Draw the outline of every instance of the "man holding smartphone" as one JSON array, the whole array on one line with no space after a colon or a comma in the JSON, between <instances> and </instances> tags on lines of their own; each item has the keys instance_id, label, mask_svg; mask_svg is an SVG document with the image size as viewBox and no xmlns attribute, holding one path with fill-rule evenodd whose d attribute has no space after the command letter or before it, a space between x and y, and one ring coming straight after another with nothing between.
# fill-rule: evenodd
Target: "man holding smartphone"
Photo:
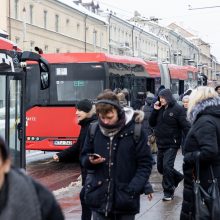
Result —
<instances>
[{"instance_id":1,"label":"man holding smartphone","mask_svg":"<svg viewBox=\"0 0 220 220\"><path fill-rule=\"evenodd\" d=\"M96 110L99 122L92 141L91 139L89 131L83 148L81 160L83 166L89 169L85 185L85 200L92 210L94 220L108 220L112 219L117 220L135 220L135 214L139 212L140 204L140 194L145 191L149 199L153 198L150 189L151 188L145 188L148 182L152 167L152 158L149 146L147 144L147 136L141 127L140 137L137 143L134 140L134 129L135 125L133 109L129 108L124 109L120 106L118 98L115 93L112 92L102 93L97 97Z\"/></svg>"},{"instance_id":2,"label":"man holding smartphone","mask_svg":"<svg viewBox=\"0 0 220 220\"><path fill-rule=\"evenodd\" d=\"M182 180L184 175L174 169L174 164L177 152L180 147L181 142L182 138L182 130L185 136L190 128L190 124L186 119L186 114L184 108L177 103L169 89L164 89L159 92L159 100L154 104L154 108L149 118L149 123L154 129L158 149L157 160L157 168L159 173L163 175L162 184L163 189L164 193L163 201L169 201L173 199L175 189Z\"/></svg>"}]
</instances>

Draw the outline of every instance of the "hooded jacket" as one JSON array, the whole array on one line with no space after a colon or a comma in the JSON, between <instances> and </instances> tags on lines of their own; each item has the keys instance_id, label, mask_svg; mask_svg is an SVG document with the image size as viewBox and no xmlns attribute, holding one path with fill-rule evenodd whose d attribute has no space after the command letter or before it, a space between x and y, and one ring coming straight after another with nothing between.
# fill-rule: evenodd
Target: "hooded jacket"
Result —
<instances>
[{"instance_id":1,"label":"hooded jacket","mask_svg":"<svg viewBox=\"0 0 220 220\"><path fill-rule=\"evenodd\" d=\"M168 105L166 109L163 105L159 110L153 109L153 110L149 118L149 122L150 126L154 128L158 149L175 148L179 148L181 143L182 135L182 130L184 133L184 135L186 135L190 127L189 123L186 119L186 115L185 111L183 107L179 105L173 97L171 91L168 89L164 89L160 91L159 96L163 97L166 101L167 101Z\"/></svg>"},{"instance_id":2,"label":"hooded jacket","mask_svg":"<svg viewBox=\"0 0 220 220\"><path fill-rule=\"evenodd\" d=\"M218 97L201 101L194 107L190 113L188 118L192 124L192 126L186 138L184 148L184 162L183 166L184 180L183 201L180 220L184 220L193 219L190 217L194 217L194 203L192 195L193 195L193 185L194 167L195 155L200 151L200 174L201 172L200 179L201 185L206 189L208 188L211 181L211 179L209 167L211 163L214 172L214 176L217 178L219 187L220 189L220 98Z\"/></svg>"},{"instance_id":3,"label":"hooded jacket","mask_svg":"<svg viewBox=\"0 0 220 220\"><path fill-rule=\"evenodd\" d=\"M83 166L89 169L85 185L85 200L92 210L98 212L105 214L114 213L131 214L135 214L139 212L140 204L140 194L144 192L144 187L150 175L152 166L151 161L152 159L150 149L147 143L147 136L142 128L141 133L138 143L135 143L133 136L135 123L133 117L135 112L130 108L126 108L125 115L126 120L125 124L118 133L111 137L105 135L99 125L91 143L89 133L88 134L83 149L81 159ZM105 158L105 161L101 164L94 165L90 163L88 153L96 153Z\"/></svg>"}]
</instances>

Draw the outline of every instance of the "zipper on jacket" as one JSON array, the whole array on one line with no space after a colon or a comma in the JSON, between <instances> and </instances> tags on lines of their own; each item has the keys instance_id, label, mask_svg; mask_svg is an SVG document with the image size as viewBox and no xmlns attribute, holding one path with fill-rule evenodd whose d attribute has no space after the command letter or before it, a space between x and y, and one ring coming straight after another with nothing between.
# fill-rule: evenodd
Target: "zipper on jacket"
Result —
<instances>
[{"instance_id":1,"label":"zipper on jacket","mask_svg":"<svg viewBox=\"0 0 220 220\"><path fill-rule=\"evenodd\" d=\"M108 170L109 180L107 192L107 201L105 211L105 215L107 218L108 213L108 209L109 205L110 196L111 180L111 172L112 156L112 145L113 137L114 136L110 137L109 152L109 159Z\"/></svg>"}]
</instances>

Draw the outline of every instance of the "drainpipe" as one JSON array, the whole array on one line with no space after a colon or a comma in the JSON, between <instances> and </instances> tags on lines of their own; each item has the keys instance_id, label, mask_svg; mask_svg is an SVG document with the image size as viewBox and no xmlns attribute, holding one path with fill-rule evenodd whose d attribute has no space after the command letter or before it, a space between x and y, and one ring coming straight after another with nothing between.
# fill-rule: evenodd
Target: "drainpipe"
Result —
<instances>
[{"instance_id":1,"label":"drainpipe","mask_svg":"<svg viewBox=\"0 0 220 220\"><path fill-rule=\"evenodd\" d=\"M135 26L133 24L132 31L132 48L133 58L134 56L134 30Z\"/></svg>"},{"instance_id":2,"label":"drainpipe","mask_svg":"<svg viewBox=\"0 0 220 220\"><path fill-rule=\"evenodd\" d=\"M87 19L88 15L86 14L84 22L85 28L84 27L85 33L84 31L85 37L84 35L85 45L84 47L85 51L86 54L87 50Z\"/></svg>"},{"instance_id":3,"label":"drainpipe","mask_svg":"<svg viewBox=\"0 0 220 220\"><path fill-rule=\"evenodd\" d=\"M8 31L9 37L8 35L10 41L11 39L11 0L9 0L8 7L9 7L8 12Z\"/></svg>"},{"instance_id":4,"label":"drainpipe","mask_svg":"<svg viewBox=\"0 0 220 220\"><path fill-rule=\"evenodd\" d=\"M111 14L110 12L108 21L109 25L108 23L108 28L109 34L108 32L109 36L108 39L109 37L108 42L108 46L109 44L108 49L108 54L110 54L111 44L110 46L111 39L110 26L111 19L112 13Z\"/></svg>"}]
</instances>

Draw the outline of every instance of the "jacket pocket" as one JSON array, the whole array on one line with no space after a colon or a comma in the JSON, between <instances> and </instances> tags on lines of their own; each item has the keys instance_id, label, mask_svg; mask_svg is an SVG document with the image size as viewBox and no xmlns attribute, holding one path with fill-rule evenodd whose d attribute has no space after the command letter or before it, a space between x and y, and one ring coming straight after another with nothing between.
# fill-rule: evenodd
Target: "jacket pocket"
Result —
<instances>
[{"instance_id":1,"label":"jacket pocket","mask_svg":"<svg viewBox=\"0 0 220 220\"><path fill-rule=\"evenodd\" d=\"M133 212L137 212L139 211L140 203L140 195L129 189L128 185L126 184L120 183L122 184L117 184L115 191L115 207L117 211L127 211L132 213Z\"/></svg>"},{"instance_id":2,"label":"jacket pocket","mask_svg":"<svg viewBox=\"0 0 220 220\"><path fill-rule=\"evenodd\" d=\"M90 174L89 177L90 175L89 179L86 179L85 188L85 198L84 196L85 202L89 207L94 208L101 208L105 202L105 196L103 196L106 192L106 188L104 182L105 181L94 179L96 178L91 178ZM88 178L88 175L87 176Z\"/></svg>"}]
</instances>

